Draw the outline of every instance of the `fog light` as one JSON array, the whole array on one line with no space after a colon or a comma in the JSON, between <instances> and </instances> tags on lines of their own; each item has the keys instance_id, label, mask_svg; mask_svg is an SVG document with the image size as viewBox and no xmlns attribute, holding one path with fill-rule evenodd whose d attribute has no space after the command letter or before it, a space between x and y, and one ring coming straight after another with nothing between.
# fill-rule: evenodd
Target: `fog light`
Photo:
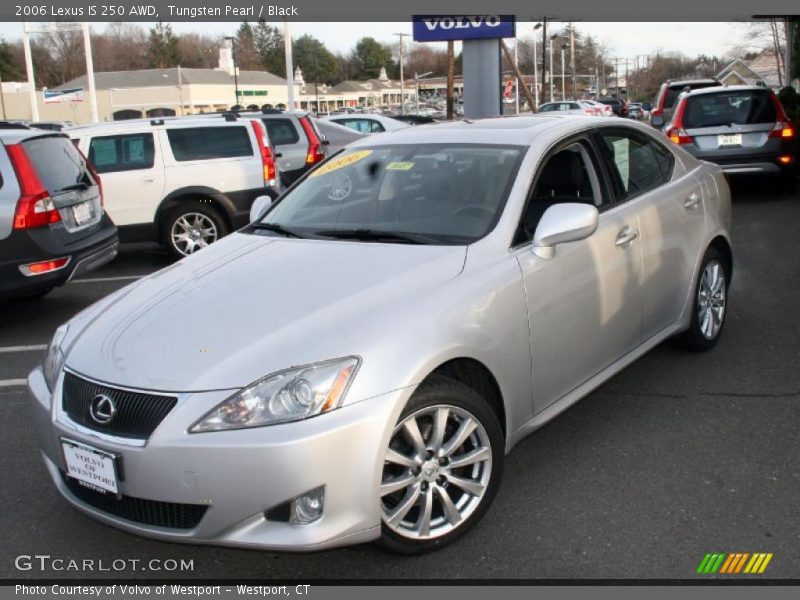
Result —
<instances>
[{"instance_id":1,"label":"fog light","mask_svg":"<svg viewBox=\"0 0 800 600\"><path fill-rule=\"evenodd\" d=\"M292 500L290 506L290 523L297 525L302 525L309 524L319 519L323 515L324 495L324 487L318 487Z\"/></svg>"}]
</instances>

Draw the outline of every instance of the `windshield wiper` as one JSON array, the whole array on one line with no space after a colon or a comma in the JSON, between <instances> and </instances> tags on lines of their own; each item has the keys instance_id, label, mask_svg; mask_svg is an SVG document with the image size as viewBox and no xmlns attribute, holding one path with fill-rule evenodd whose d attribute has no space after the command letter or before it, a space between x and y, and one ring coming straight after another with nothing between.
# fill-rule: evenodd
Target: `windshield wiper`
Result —
<instances>
[{"instance_id":1,"label":"windshield wiper","mask_svg":"<svg viewBox=\"0 0 800 600\"><path fill-rule=\"evenodd\" d=\"M405 232L386 231L362 228L349 230L345 229L337 229L317 231L314 235L337 239L349 239L361 241L374 241L378 242L382 241L412 244L439 244L439 240L420 234Z\"/></svg>"},{"instance_id":2,"label":"windshield wiper","mask_svg":"<svg viewBox=\"0 0 800 600\"><path fill-rule=\"evenodd\" d=\"M250 224L250 228L255 231L262 230L270 231L287 237L298 238L302 238L306 237L305 235L276 223L267 223L259 222Z\"/></svg>"}]
</instances>

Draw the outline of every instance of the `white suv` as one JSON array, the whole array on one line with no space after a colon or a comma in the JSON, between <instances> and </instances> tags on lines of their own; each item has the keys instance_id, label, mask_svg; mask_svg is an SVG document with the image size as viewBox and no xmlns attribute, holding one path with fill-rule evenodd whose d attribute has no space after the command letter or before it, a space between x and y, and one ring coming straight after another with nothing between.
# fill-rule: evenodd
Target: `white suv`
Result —
<instances>
[{"instance_id":1,"label":"white suv","mask_svg":"<svg viewBox=\"0 0 800 600\"><path fill-rule=\"evenodd\" d=\"M107 211L119 229L121 241L158 240L176 257L188 255L247 223L250 207L258 196L278 197L273 149L260 120L238 119L231 114L215 119L186 118L126 121L70 128L66 133L87 157L101 177Z\"/></svg>"}]
</instances>

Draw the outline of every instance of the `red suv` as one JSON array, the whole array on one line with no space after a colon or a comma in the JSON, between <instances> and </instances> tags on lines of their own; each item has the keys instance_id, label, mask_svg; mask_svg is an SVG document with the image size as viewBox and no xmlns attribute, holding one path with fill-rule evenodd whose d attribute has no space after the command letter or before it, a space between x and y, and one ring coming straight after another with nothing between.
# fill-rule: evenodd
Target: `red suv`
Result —
<instances>
[{"instance_id":1,"label":"red suv","mask_svg":"<svg viewBox=\"0 0 800 600\"><path fill-rule=\"evenodd\" d=\"M658 93L652 109L650 113L650 124L655 127L660 128L670 121L674 107L680 94L685 91L689 91L698 89L719 86L723 84L716 79L700 79L696 80L674 81L668 80L662 84Z\"/></svg>"}]
</instances>

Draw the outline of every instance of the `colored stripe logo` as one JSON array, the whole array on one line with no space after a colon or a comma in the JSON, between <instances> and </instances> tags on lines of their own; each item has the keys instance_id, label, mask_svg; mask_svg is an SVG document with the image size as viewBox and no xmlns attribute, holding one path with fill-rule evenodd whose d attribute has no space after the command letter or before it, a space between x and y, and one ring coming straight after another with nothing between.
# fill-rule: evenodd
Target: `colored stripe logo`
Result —
<instances>
[{"instance_id":1,"label":"colored stripe logo","mask_svg":"<svg viewBox=\"0 0 800 600\"><path fill-rule=\"evenodd\" d=\"M701 574L762 574L765 570L773 557L773 553L707 553L697 568L696 573Z\"/></svg>"}]
</instances>

